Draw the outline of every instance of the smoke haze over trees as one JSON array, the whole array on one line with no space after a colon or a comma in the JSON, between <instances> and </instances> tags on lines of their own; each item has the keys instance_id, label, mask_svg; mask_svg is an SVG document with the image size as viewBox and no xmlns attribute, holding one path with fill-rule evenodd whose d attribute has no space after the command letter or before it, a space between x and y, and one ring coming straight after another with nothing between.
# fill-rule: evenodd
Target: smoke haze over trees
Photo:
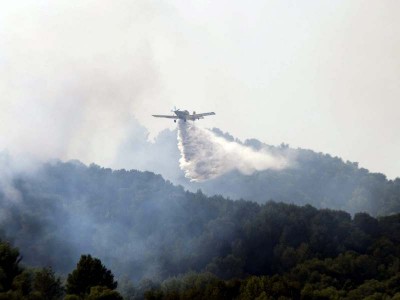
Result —
<instances>
[{"instance_id":1,"label":"smoke haze over trees","mask_svg":"<svg viewBox=\"0 0 400 300\"><path fill-rule=\"evenodd\" d=\"M0 20L0 300L87 300L198 299L380 299L400 300L400 185L399 134L400 86L399 82L400 48L400 1L314 1L299 5L283 0L229 1L211 1L159 0L82 1L76 0L2 1ZM153 119L152 114L167 112L173 105L197 111L216 111L216 118L185 124Z\"/></svg>"},{"instance_id":2,"label":"smoke haze over trees","mask_svg":"<svg viewBox=\"0 0 400 300\"><path fill-rule=\"evenodd\" d=\"M210 198L199 192L193 194L150 172L145 172L105 169L95 165L88 167L78 162L54 162L42 165L35 172L16 175L8 184L8 188L1 191L0 198L2 207L1 222L4 233L12 239L16 245L24 249L30 249L24 255L26 262L33 265L39 262L45 265L51 265L61 271L68 271L72 261L76 261L82 253L89 253L102 258L118 275L128 273L136 278L158 276L164 277L184 271L189 266L196 271L206 267L206 262L219 252L215 245L219 243L224 250L224 240L234 238L240 230L233 225L241 220L248 222L252 221L263 206L253 202L231 201L217 195ZM380 202L387 198L393 201L392 206L387 206L383 209L391 209L390 213L396 213L398 180L394 182L388 182L381 176L369 174L364 171L372 186L382 184L382 190L386 193L377 194L366 204L380 206ZM357 170L355 165L343 163L339 160L314 154L326 161L328 169L337 165L344 166L344 172ZM304 183L295 188L302 189L311 198L312 193L305 189L315 183L311 181L307 187ZM203 256L192 257L193 250L205 247ZM283 185L275 187L279 191L289 194L294 192ZM230 178L251 178L256 175L246 176L234 173ZM259 201L265 203L270 199L266 197ZM210 237L218 239L211 243ZM362 210L368 210L369 206L365 206ZM270 215L266 220L273 221ZM115 249L111 245L119 245ZM339 173L337 177L344 176Z\"/></svg>"},{"instance_id":3,"label":"smoke haze over trees","mask_svg":"<svg viewBox=\"0 0 400 300\"><path fill-rule=\"evenodd\" d=\"M25 264L32 266L53 266L57 272L65 274L71 272L81 253L91 253L103 261L119 277L127 276L135 282L134 289L125 284L121 286L121 293L139 299L143 293L147 297L170 297L169 293L181 293L187 299L196 293L207 299L211 288L223 298L224 293L236 296L248 293L255 293L296 298L307 295L332 292L342 295L362 295L379 292L394 296L398 291L396 284L400 271L398 262L400 240L399 235L399 214L376 219L365 213L357 213L353 218L349 213L325 209L319 210L309 205L301 207L282 203L270 202L261 205L253 202L227 200L220 196L208 197L200 192L194 193L186 192L150 172L126 171L114 171L94 165L87 167L77 162L64 163L56 162L44 165L34 175L15 178L14 187L20 198L6 208L5 203L8 199L1 195L3 211L1 227L5 236L21 249ZM90 289L91 294L107 293L104 289ZM84 263L91 256L82 256L77 268ZM209 288L197 290L196 282ZM185 274L190 271L207 272L203 274ZM15 254L11 264L17 260L19 254ZM255 292L250 285L259 286ZM116 287L111 278L111 288Z\"/></svg>"},{"instance_id":4,"label":"smoke haze over trees","mask_svg":"<svg viewBox=\"0 0 400 300\"><path fill-rule=\"evenodd\" d=\"M233 142L252 149L256 152L265 151L273 156L286 158L290 163L281 170L268 169L263 171L261 165L255 168L252 174L243 174L234 166L240 166L240 162L234 161L218 161L217 164L226 164L225 170L231 168L231 171L211 179L200 182L191 182L186 178L178 163L182 158L177 146L176 131L165 130L158 135L153 142L146 141L148 134L145 128L136 127L135 135L121 146L115 167L121 167L152 171L161 174L165 178L194 192L199 189L211 196L217 194L234 199L243 199L263 203L270 200L299 204L311 204L316 207L323 208L341 209L353 213L364 211L376 216L398 212L400 208L400 179L388 180L385 175L378 173L371 173L354 162L344 161L340 158L306 149L294 149L283 143L278 146L267 145L255 139L250 139L243 142L216 128L212 129L213 135L223 138L229 142ZM214 159L225 156L208 155L207 159ZM207 165L207 161L202 163Z\"/></svg>"},{"instance_id":5,"label":"smoke haze over trees","mask_svg":"<svg viewBox=\"0 0 400 300\"><path fill-rule=\"evenodd\" d=\"M1 236L20 248L26 264L35 267L52 266L57 273L68 274L82 254L87 253L99 258L120 278L127 278L127 282L120 287L122 293L140 296L168 295L172 290L163 288L170 278L192 271L213 273L216 278L196 274L191 280L211 280L211 285L236 286L232 292L238 294L237 288L244 289L251 275L256 276L264 287L297 275L298 268L307 268L311 274L315 264L323 264L331 277L331 260L359 259L366 262L385 260L386 275L382 277L374 268L362 280L380 279L383 286L399 273L393 257L384 259L377 254L388 240L391 255L398 253L398 216L375 219L369 215L381 216L399 213L400 180L389 181L381 174L373 174L353 163L309 150L293 149L286 145L270 146L253 139L242 142L217 129L213 129L213 135L256 152L264 149L276 156L290 157L295 164L283 170L256 170L250 175L233 170L204 182L190 182L179 167L180 154L177 145L177 132L165 130L152 142L148 142L146 131L135 126L136 134L119 147L120 157L116 164L157 170L172 181L166 180L160 175L145 171L103 168L94 164L87 166L78 161L63 162L55 160L42 164L28 164L5 152L1 154L0 224ZM297 279L293 293L299 295L334 287L340 293L340 285L332 283L325 285L302 277ZM365 282L354 282L343 293L348 293ZM303 207L268 201L270 200L307 205ZM356 215L352 216L347 212L316 208L346 209ZM195 292L186 285L179 292L190 293ZM110 291L94 289L93 293L102 294ZM231 278L242 278L239 283L230 282ZM282 277L262 278L280 273ZM303 291L309 281L315 283ZM226 196L235 199L242 198L246 200L228 200Z\"/></svg>"}]
</instances>

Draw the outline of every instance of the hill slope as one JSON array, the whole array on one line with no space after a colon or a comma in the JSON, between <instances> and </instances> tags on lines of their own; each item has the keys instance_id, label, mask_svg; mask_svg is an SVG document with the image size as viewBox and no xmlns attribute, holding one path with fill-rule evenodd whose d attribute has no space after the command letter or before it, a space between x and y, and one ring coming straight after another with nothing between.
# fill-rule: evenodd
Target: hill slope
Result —
<instances>
[{"instance_id":1,"label":"hill slope","mask_svg":"<svg viewBox=\"0 0 400 300\"><path fill-rule=\"evenodd\" d=\"M269 152L290 154L294 162L291 168L280 170L268 170L256 172L251 175L244 175L237 171L233 171L217 178L202 182L190 182L179 168L179 153L175 131L165 130L151 143L144 138L140 139L138 136L147 137L144 133L135 136L132 143L127 142L121 153L121 159L120 166L150 170L163 175L174 183L179 184L192 191L200 189L207 195L213 195L217 194L234 199L244 199L264 203L271 199L301 205L310 204L318 208L328 208L345 210L352 213L363 211L375 216L385 215L400 212L400 178L389 180L381 173L371 173L354 162L344 161L340 158L306 149L293 149L284 144L277 146L271 146L254 139L242 142L218 129L212 129L215 134L228 140L240 143L256 149L266 148Z\"/></svg>"},{"instance_id":2,"label":"hill slope","mask_svg":"<svg viewBox=\"0 0 400 300\"><path fill-rule=\"evenodd\" d=\"M0 197L2 211L0 224L5 236L21 249L25 262L29 265L52 266L59 272L66 273L70 271L81 254L88 253L98 257L118 275L126 274L135 279L147 277L161 279L193 270L198 271L210 270L223 278L238 276L269 274L284 271L308 257L334 257L346 250L367 253L379 236L384 235L394 242L398 243L398 215L389 222L381 223L366 214L358 214L354 220L348 213L339 211L319 210L308 205L303 207L271 202L262 205L252 202L227 200L220 196L208 197L200 192L195 193L187 192L165 180L161 176L146 172L105 169L95 165L88 167L78 162L52 162L44 165L33 173L16 175L6 189L3 181Z\"/></svg>"}]
</instances>

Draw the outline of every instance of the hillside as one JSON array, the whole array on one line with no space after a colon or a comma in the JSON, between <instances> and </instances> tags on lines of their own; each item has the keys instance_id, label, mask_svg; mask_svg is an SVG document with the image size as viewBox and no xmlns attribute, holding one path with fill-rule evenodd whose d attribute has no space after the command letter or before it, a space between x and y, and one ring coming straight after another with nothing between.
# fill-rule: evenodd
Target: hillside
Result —
<instances>
[{"instance_id":1,"label":"hillside","mask_svg":"<svg viewBox=\"0 0 400 300\"><path fill-rule=\"evenodd\" d=\"M251 239L259 243L256 232L261 229L259 224L267 224L269 238L265 238L263 263L242 262L248 269L237 269L238 274L261 274L278 271L280 262L272 258L275 248L284 239L298 247L302 242L309 243L313 240L313 224L306 224L311 220L317 219L336 233L324 236L324 246L320 250L323 257L337 255L345 247L352 249L359 244L351 229L351 217L348 213L320 210L307 206L302 208L269 202L261 205L254 202L227 200L220 196L207 197L201 192L191 193L173 185L158 175L146 172L105 169L95 165L88 167L78 162L52 162L44 165L35 172L17 175L9 184L8 192L3 188L0 197L2 208L1 228L23 252L26 263L33 265L53 265L58 271L66 272L83 252L99 256L119 274L129 274L132 278L153 277L161 278L191 270L203 270L216 257L224 257L240 250L243 244L252 245ZM249 251L258 251L260 245L247 247ZM343 231L341 221L350 226ZM348 240L348 246L341 243ZM252 257L250 252L244 257ZM13 193L8 193L12 187Z\"/></svg>"},{"instance_id":2,"label":"hillside","mask_svg":"<svg viewBox=\"0 0 400 300\"><path fill-rule=\"evenodd\" d=\"M34 172L16 175L5 190L4 180L0 195L2 240L9 240L21 250L24 264L31 266L51 266L58 272L65 275L72 270L80 255L87 253L99 258L120 278L125 276L136 283L141 280L134 293L139 300L146 291L169 297L175 287L184 284L178 291L185 294L209 292L196 289L196 285L188 285L187 280L218 287L222 293L234 293L238 296L249 283L251 276L260 281L261 289L269 289L268 285L287 283L289 277L293 285L276 291L274 295L283 295L296 297L329 287L344 295L371 279L378 280L383 287L399 274L398 260L400 239L399 234L399 215L376 219L364 213L358 213L352 218L348 212L323 209L319 210L309 205L301 207L282 203L270 202L263 204L246 201L232 201L219 196L209 197L200 192L192 193L175 186L158 175L146 172L105 169L95 165L87 166L75 161L66 163L60 162L47 163ZM125 295L130 284L123 281L119 289ZM315 270L329 278L329 282L315 275ZM175 280L172 287L170 277L188 274ZM347 261L357 261L350 269L346 269ZM206 272L202 275L190 275L189 271ZM343 276L350 280L344 288ZM231 278L241 278L240 282L230 282ZM397 290L387 288L393 295ZM167 279L161 286L156 283ZM312 284L305 291L306 283Z\"/></svg>"},{"instance_id":3,"label":"hillside","mask_svg":"<svg viewBox=\"0 0 400 300\"><path fill-rule=\"evenodd\" d=\"M381 292L393 295L398 291L392 286L400 272L398 258L400 254L399 215L375 218L365 213L356 213L353 217L349 212L315 208L309 204L302 206L268 201L263 195L271 181L277 185L272 191L288 197L297 189L309 197L309 203L317 203L327 178L337 178L329 193L344 197L357 178L368 188L376 187L376 198L371 194L368 201L378 207L389 190L393 194L392 201L396 205L399 194L392 189L399 186L399 180L389 182L381 175L357 168L356 164L344 163L339 159L303 150L292 150L298 153L299 168L286 170L281 173L266 171L247 176L234 172L212 181L200 183L187 183L193 188L200 186L215 190L219 181L223 191L241 191L233 188L235 180L249 180L236 183L242 185L243 191L260 197L260 203L242 200L230 200L220 196L207 196L200 191L190 192L151 172L114 170L94 165L87 166L77 161L63 162L57 161L49 162L29 171L13 170L11 158L6 155L1 155L2 171L0 190L0 240L9 241L20 249L24 265L32 267L51 267L59 274L64 276L71 271L82 254L89 254L99 258L121 280L119 290L128 299L142 299L144 294L150 299L178 297L189 300L194 295L209 299L211 293L219 293L217 299L227 295L245 299L273 290L272 297L284 296L288 298L312 297L332 293L344 297L362 299L370 293ZM301 177L301 171L312 175ZM259 286L256 291L251 287L255 284ZM296 182L297 186L290 186L289 182ZM347 173L349 181L343 181Z\"/></svg>"},{"instance_id":4,"label":"hillside","mask_svg":"<svg viewBox=\"0 0 400 300\"><path fill-rule=\"evenodd\" d=\"M400 178L393 180L388 180L385 175L378 173L371 173L366 169L360 168L357 162L344 161L340 158L306 149L294 149L285 144L277 146L271 146L254 139L250 139L243 142L226 133L214 127L213 132L218 136L257 149L264 148L273 153L284 153L292 158L293 163L291 167L283 170L268 170L255 172L251 175L245 175L237 171L233 171L211 180L200 182L190 182L179 168L179 151L177 147L176 132L168 130L161 132L154 142L147 142L146 128L141 128L121 149L120 159L118 166L152 171L192 191L200 189L207 195L211 196L217 194L234 199L242 199L254 201L258 203L265 203L270 200L279 201L301 205L310 204L318 208L327 208L343 210L353 213L363 211L375 216L387 215L400 212Z\"/></svg>"}]
</instances>

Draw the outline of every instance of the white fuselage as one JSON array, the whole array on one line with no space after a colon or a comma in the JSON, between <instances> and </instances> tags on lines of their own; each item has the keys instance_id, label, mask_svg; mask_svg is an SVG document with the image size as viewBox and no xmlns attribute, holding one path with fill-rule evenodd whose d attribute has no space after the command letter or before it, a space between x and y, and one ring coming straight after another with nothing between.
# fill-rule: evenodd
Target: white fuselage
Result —
<instances>
[{"instance_id":1,"label":"white fuselage","mask_svg":"<svg viewBox=\"0 0 400 300\"><path fill-rule=\"evenodd\" d=\"M192 116L189 111L185 110L181 111L179 110L175 110L174 112L178 118L179 119L181 119L185 121L188 120L197 120L205 118L201 116L195 116L196 113L194 111Z\"/></svg>"},{"instance_id":2,"label":"white fuselage","mask_svg":"<svg viewBox=\"0 0 400 300\"><path fill-rule=\"evenodd\" d=\"M177 119L178 120L182 120L186 122L188 120L194 121L197 120L204 119L204 116L216 115L215 114L214 112L209 112L196 114L195 110L192 115L191 113L190 115L189 111L185 110L175 110L177 109L173 110L174 114L175 115L151 115L158 118L164 118L173 119L175 123Z\"/></svg>"}]
</instances>

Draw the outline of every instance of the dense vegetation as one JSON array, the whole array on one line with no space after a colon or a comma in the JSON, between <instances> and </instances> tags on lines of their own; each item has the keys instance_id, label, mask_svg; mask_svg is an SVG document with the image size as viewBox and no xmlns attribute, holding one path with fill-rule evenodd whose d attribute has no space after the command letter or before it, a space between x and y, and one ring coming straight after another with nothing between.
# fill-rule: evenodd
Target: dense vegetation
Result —
<instances>
[{"instance_id":1,"label":"dense vegetation","mask_svg":"<svg viewBox=\"0 0 400 300\"><path fill-rule=\"evenodd\" d=\"M352 222L353 234L347 237L342 234L343 243L340 242L340 231L350 229L348 221L337 213L324 211L319 217L326 217L331 220L324 224L332 224L337 222L338 227L330 230L326 227L320 227L316 244L300 244L297 248L288 240L280 242L271 255L273 265L275 260L280 262L274 271L265 271L263 276L257 270L258 276L232 276L231 269L235 267L234 257L222 259L216 258L218 267L209 267L208 272L198 273L191 273L181 276L167 279L146 293L147 299L361 299L400 299L400 237L399 233L400 215L384 218L377 220L365 214L357 214ZM324 250L335 249L339 253L330 257ZM336 240L335 246L329 242L328 235L333 235ZM252 254L258 257L263 255L265 247L260 247L261 252ZM346 249L346 242L350 242L352 250ZM332 218L336 214L336 221Z\"/></svg>"},{"instance_id":2,"label":"dense vegetation","mask_svg":"<svg viewBox=\"0 0 400 300\"><path fill-rule=\"evenodd\" d=\"M60 299L71 300L98 300L102 299L115 300L123 300L122 296L115 290L117 286L112 273L104 267L99 259L93 258L89 255L84 255L83 254L74 271L68 275L65 289L59 276L58 278L50 267L46 268L35 269L20 267L21 258L18 249L12 247L9 243L0 241L0 299L9 300L20 300L24 299L33 300L56 300Z\"/></svg>"},{"instance_id":3,"label":"dense vegetation","mask_svg":"<svg viewBox=\"0 0 400 300\"><path fill-rule=\"evenodd\" d=\"M127 281L119 290L128 299L224 299L400 299L400 215L391 216L376 219L364 213L356 214L353 219L346 213L338 211L318 210L310 206L300 207L272 202L253 210L253 220L242 219L237 223L243 223L243 228L236 227L232 220L240 217L237 211L224 220L234 226L234 230L244 231L233 240L221 239L220 226L216 226L202 241L203 247L193 252L193 256L202 256L206 264L198 273L191 272L167 278L162 281L145 279L135 285ZM28 269L20 267L21 258L17 249L11 247L8 243L0 241L0 299L92 299L122 299L121 295L113 290L118 286L112 273L103 266L100 260L87 255L82 255L74 270L68 275L65 287L50 268ZM214 243L217 250L213 257L203 252L209 249L205 243ZM254 204L242 201L241 208Z\"/></svg>"},{"instance_id":4,"label":"dense vegetation","mask_svg":"<svg viewBox=\"0 0 400 300\"><path fill-rule=\"evenodd\" d=\"M71 273L75 263L82 253L89 253L101 259L121 280L120 291L127 298L139 298L146 292L147 298L192 298L196 295L206 298L222 297L223 293L244 299L251 299L256 294L262 298L282 296L290 298L322 298L327 294L351 298L377 294L393 296L398 292L395 284L399 275L400 215L375 218L366 213L358 213L353 216L345 212L272 202L261 204L242 200L236 201L228 200L220 196L208 197L199 191L195 193L187 192L150 172L103 169L95 165L88 167L78 162L45 164L34 172L17 174L8 182L3 181L0 196L2 211L0 219L3 239L9 240L21 249L25 264L40 267L52 266L56 272L63 274ZM109 293L115 286L112 279L100 288L93 288L94 294ZM20 274L18 268L19 254L13 253L14 264L6 264L8 269ZM11 287L14 281L7 280L2 283L4 291ZM66 285L68 291L75 292L71 285ZM102 270L98 263L92 270ZM85 289L85 295L92 293L92 289Z\"/></svg>"}]
</instances>

